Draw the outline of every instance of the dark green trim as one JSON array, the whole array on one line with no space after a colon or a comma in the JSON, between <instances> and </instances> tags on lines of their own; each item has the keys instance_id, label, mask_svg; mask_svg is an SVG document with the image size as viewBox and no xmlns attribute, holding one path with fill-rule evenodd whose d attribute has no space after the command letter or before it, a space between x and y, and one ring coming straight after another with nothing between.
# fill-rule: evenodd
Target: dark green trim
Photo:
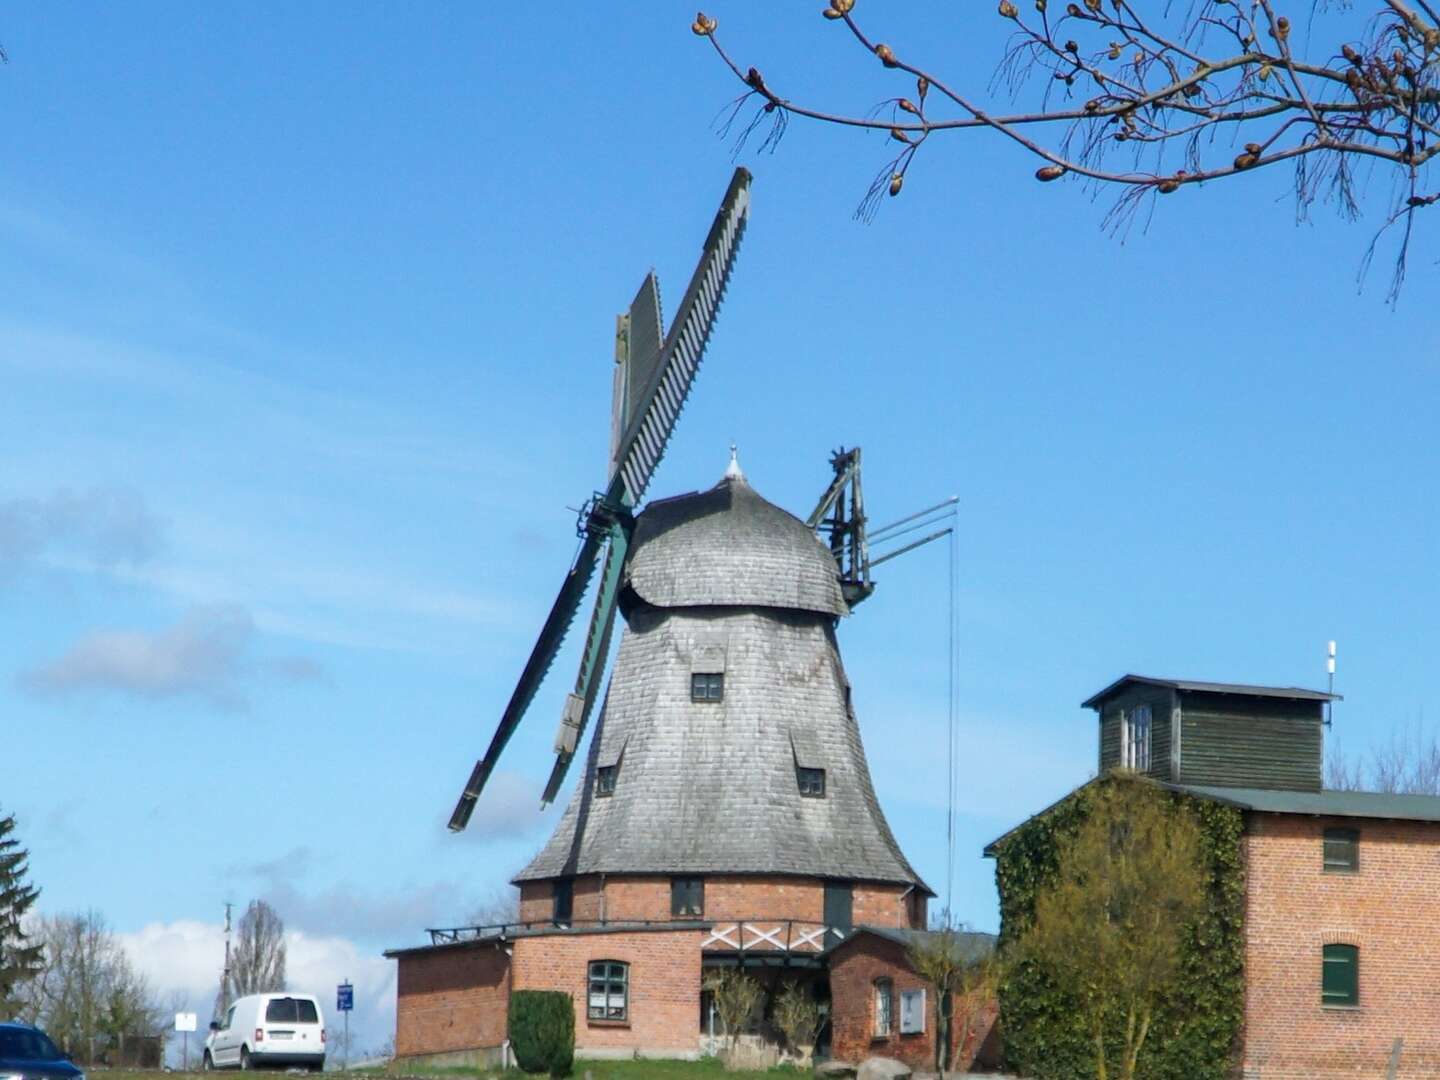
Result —
<instances>
[{"instance_id":1,"label":"dark green trim","mask_svg":"<svg viewBox=\"0 0 1440 1080\"><path fill-rule=\"evenodd\" d=\"M1359 1005L1359 948L1349 944L1335 943L1323 945L1322 954L1321 1004L1327 1006L1355 1007Z\"/></svg>"}]
</instances>

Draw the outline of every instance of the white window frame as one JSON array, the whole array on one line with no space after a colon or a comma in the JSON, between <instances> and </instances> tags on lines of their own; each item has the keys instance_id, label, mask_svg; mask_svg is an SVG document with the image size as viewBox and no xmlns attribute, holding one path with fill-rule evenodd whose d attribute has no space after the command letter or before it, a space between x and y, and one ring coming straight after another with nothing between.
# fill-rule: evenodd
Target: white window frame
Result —
<instances>
[{"instance_id":1,"label":"white window frame","mask_svg":"<svg viewBox=\"0 0 1440 1080\"><path fill-rule=\"evenodd\" d=\"M1152 711L1150 705L1139 705L1132 709L1123 711L1121 719L1122 751L1121 760L1123 767L1141 772L1147 772L1151 766Z\"/></svg>"},{"instance_id":2,"label":"white window frame","mask_svg":"<svg viewBox=\"0 0 1440 1080\"><path fill-rule=\"evenodd\" d=\"M892 1035L895 1025L894 1011L895 1003L893 980L881 977L873 982L874 1038L887 1038Z\"/></svg>"},{"instance_id":3,"label":"white window frame","mask_svg":"<svg viewBox=\"0 0 1440 1080\"><path fill-rule=\"evenodd\" d=\"M900 995L900 1034L918 1034L925 1032L926 1012L926 992L923 988L902 991Z\"/></svg>"}]
</instances>

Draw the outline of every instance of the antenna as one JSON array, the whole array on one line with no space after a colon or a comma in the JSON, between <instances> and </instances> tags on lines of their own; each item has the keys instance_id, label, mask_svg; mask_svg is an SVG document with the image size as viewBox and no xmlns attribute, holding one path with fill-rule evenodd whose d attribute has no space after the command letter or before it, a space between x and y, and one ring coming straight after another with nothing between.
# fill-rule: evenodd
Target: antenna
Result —
<instances>
[{"instance_id":1,"label":"antenna","mask_svg":"<svg viewBox=\"0 0 1440 1080\"><path fill-rule=\"evenodd\" d=\"M1327 729L1332 726L1333 718L1332 714L1333 706L1334 681L1336 666L1336 643L1333 639L1328 644L1326 665L1327 671L1327 691L1331 699L1326 701L1326 717L1324 722Z\"/></svg>"}]
</instances>

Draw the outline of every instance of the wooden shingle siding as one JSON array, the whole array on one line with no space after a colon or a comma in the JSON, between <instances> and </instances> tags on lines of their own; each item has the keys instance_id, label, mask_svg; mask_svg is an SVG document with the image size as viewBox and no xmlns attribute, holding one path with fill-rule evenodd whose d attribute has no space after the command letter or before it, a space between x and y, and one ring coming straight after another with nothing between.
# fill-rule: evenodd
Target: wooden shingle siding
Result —
<instances>
[{"instance_id":1,"label":"wooden shingle siding","mask_svg":"<svg viewBox=\"0 0 1440 1080\"><path fill-rule=\"evenodd\" d=\"M1322 774L1322 747L1321 704L1311 701L1292 701L1194 693L1181 693L1182 757L1180 783L1203 785L1264 788L1284 790L1320 790Z\"/></svg>"}]
</instances>

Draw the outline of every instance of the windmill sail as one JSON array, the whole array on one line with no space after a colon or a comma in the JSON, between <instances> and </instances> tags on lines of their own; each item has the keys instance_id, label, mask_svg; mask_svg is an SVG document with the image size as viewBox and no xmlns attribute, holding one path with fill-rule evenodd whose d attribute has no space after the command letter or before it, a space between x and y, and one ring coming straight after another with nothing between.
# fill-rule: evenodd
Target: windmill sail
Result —
<instances>
[{"instance_id":1,"label":"windmill sail","mask_svg":"<svg viewBox=\"0 0 1440 1080\"><path fill-rule=\"evenodd\" d=\"M662 309L658 281L653 269L646 277L625 315L619 316L620 330L617 335L615 400L612 418L610 461L607 483L613 480L617 466L621 439L629 421L642 407L641 397L660 362L664 340Z\"/></svg>"},{"instance_id":2,"label":"windmill sail","mask_svg":"<svg viewBox=\"0 0 1440 1080\"><path fill-rule=\"evenodd\" d=\"M475 804L501 753L513 734L551 665L583 598L605 538L602 533L587 536L557 596L484 757L477 762L449 821L451 831L462 831L468 822Z\"/></svg>"},{"instance_id":3,"label":"windmill sail","mask_svg":"<svg viewBox=\"0 0 1440 1080\"><path fill-rule=\"evenodd\" d=\"M543 800L552 801L564 778L592 712L613 628L620 579L631 525L629 510L639 501L661 458L691 388L720 305L748 218L750 173L737 168L701 251L701 257L668 333L663 336L658 283L653 273L647 275L626 316L620 319L608 484L582 517L585 542L560 591L484 757L476 765L449 822L451 831L463 830L500 755L534 697L574 617L604 546L609 551L573 693L568 696L555 742L557 758Z\"/></svg>"},{"instance_id":4,"label":"windmill sail","mask_svg":"<svg viewBox=\"0 0 1440 1080\"><path fill-rule=\"evenodd\" d=\"M640 393L631 397L636 407L627 420L615 454L626 505L638 504L661 458L695 378L721 302L748 219L750 172L738 167L702 249L702 255L667 335L653 374L645 382Z\"/></svg>"}]
</instances>

